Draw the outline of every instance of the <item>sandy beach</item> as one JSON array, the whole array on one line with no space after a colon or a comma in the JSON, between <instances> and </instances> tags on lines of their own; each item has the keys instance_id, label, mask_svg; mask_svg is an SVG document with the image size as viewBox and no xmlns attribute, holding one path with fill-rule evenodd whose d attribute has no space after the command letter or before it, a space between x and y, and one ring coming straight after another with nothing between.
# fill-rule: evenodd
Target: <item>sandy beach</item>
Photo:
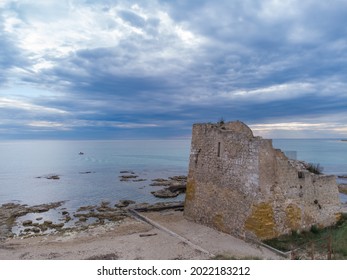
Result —
<instances>
[{"instance_id":1,"label":"sandy beach","mask_svg":"<svg viewBox=\"0 0 347 280\"><path fill-rule=\"evenodd\" d=\"M23 238L8 238L0 243L0 260L27 260L50 259L79 260L91 259L96 260L116 259L135 260L147 260L154 259L163 260L186 259L212 259L220 255L240 259L282 259L279 255L261 246L243 241L232 236L217 231L208 227L194 223L185 219L182 211L167 210L165 211L140 213L146 221L133 217L128 217L120 221L110 222L103 225L91 226L89 229Z\"/></svg>"}]
</instances>

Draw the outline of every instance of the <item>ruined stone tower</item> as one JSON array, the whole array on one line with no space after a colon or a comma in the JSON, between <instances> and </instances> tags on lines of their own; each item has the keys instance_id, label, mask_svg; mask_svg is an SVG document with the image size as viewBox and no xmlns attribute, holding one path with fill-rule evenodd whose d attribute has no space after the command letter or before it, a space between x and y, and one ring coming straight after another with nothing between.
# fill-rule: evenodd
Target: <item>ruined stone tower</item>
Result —
<instances>
[{"instance_id":1,"label":"ruined stone tower","mask_svg":"<svg viewBox=\"0 0 347 280\"><path fill-rule=\"evenodd\" d=\"M253 136L251 129L242 122L237 121L228 123L210 124L197 124L193 126L191 150L187 188L184 213L186 217L200 223L208 225L224 232L240 236L245 236L261 239L267 239L291 232L293 230L309 230L312 225L323 226L328 226L333 224L338 220L340 205L337 184L334 176L317 175L309 172L302 163L288 159L281 151L272 147L272 141Z\"/></svg>"}]
</instances>

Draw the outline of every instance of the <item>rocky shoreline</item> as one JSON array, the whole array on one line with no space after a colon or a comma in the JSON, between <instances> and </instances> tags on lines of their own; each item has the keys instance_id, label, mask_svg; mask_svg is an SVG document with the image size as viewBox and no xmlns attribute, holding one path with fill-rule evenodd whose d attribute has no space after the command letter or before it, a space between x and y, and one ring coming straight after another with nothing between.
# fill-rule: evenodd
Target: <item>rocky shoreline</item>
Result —
<instances>
[{"instance_id":1,"label":"rocky shoreline","mask_svg":"<svg viewBox=\"0 0 347 280\"><path fill-rule=\"evenodd\" d=\"M102 201L97 205L90 205L82 206L74 211L70 211L64 208L65 201L56 202L31 206L25 204L11 203L6 203L0 206L0 241L10 238L16 237L25 238L40 235L45 235L68 232L69 231L81 231L91 227L105 224L111 222L116 223L120 222L125 218L131 216L130 209L134 209L145 212L150 211L159 211L167 209L172 209L183 210L183 202L161 202L153 204L143 203L137 204L132 200L121 200L113 205L108 201ZM160 178L152 179L148 186L162 188L150 192L156 197L163 199L174 198L186 191L187 176L173 176L166 178ZM148 181L148 179L142 178L133 171L124 170L120 172L119 178L120 182L135 182ZM49 211L55 211L56 220L38 215ZM59 180L60 175L54 174L38 177L53 180ZM340 184L339 189L340 193L347 194L347 184ZM18 232L13 232L15 227ZM344 179L346 176L338 176ZM92 173L92 171L87 171L86 173Z\"/></svg>"},{"instance_id":2,"label":"rocky shoreline","mask_svg":"<svg viewBox=\"0 0 347 280\"><path fill-rule=\"evenodd\" d=\"M65 202L59 202L30 206L24 204L8 203L0 205L0 242L10 238L25 238L37 236L48 235L85 230L89 228L110 223L119 223L124 219L131 216L129 209L145 212L150 211L159 211L169 209L174 209L183 210L183 202L161 202L153 204L143 203L137 204L133 201L129 200L121 200L113 206L109 202L103 201L98 205L81 206L74 212L70 212L61 207ZM25 219L21 221L18 219L34 213L44 213L53 210L59 211L60 217L58 223L50 220L39 217L35 219ZM17 235L13 231L14 226L21 228Z\"/></svg>"},{"instance_id":3,"label":"rocky shoreline","mask_svg":"<svg viewBox=\"0 0 347 280\"><path fill-rule=\"evenodd\" d=\"M70 211L63 207L65 201L29 206L25 204L13 203L6 203L0 206L0 240L5 240L6 238L19 237L24 238L39 235L43 235L69 231L82 230L92 226L102 225L108 222L119 222L130 215L128 209L139 209L146 212L150 209L158 209L175 207L176 203L157 203L153 205L146 203L136 204L136 202L131 200L121 200L113 205L108 201L102 201L97 205L80 206L76 211ZM172 198L186 192L187 176L174 176L166 179L162 178L153 179L147 186L165 188L150 192L156 197L161 198ZM149 179L142 178L134 172L129 170L120 171L119 178L120 182L144 182ZM62 175L53 173L51 174L35 177L38 179L59 180ZM83 174L95 173L92 171L80 172ZM179 202L179 207L183 207L182 202ZM47 211L51 211L49 215L45 215ZM37 215L42 212L43 215ZM56 218L48 218L52 216Z\"/></svg>"},{"instance_id":4,"label":"rocky shoreline","mask_svg":"<svg viewBox=\"0 0 347 280\"><path fill-rule=\"evenodd\" d=\"M121 260L168 260L195 259L199 260L208 259L218 255L229 256L239 259L247 258L268 259L279 259L277 255L266 249L217 231L205 226L186 220L182 212L183 204L178 202L169 204L163 203L136 209L137 218L129 217L117 222L111 222L96 226L90 226L84 230L77 230L66 232L59 232L55 234L38 234L26 237L9 238L0 243L0 260L6 260ZM88 211L96 208L93 207L81 209Z\"/></svg>"},{"instance_id":5,"label":"rocky shoreline","mask_svg":"<svg viewBox=\"0 0 347 280\"><path fill-rule=\"evenodd\" d=\"M149 186L156 187L156 186L161 187L165 187L165 188L155 191L150 192L156 197L161 198L171 198L176 197L180 194L185 193L186 189L187 180L187 176L179 175L181 176L175 176L167 178L169 179L159 178L153 179ZM132 171L123 170L125 171L120 171L119 177L121 182L136 182L147 181L147 179L141 178Z\"/></svg>"},{"instance_id":6,"label":"rocky shoreline","mask_svg":"<svg viewBox=\"0 0 347 280\"><path fill-rule=\"evenodd\" d=\"M166 186L166 188L151 192L153 195L159 198L166 198L177 197L180 193L185 193L186 189L187 181L187 177L185 176L173 176L175 177L170 177L167 179L160 178L152 180L153 183L150 184L150 186Z\"/></svg>"},{"instance_id":7,"label":"rocky shoreline","mask_svg":"<svg viewBox=\"0 0 347 280\"><path fill-rule=\"evenodd\" d=\"M30 213L41 213L48 212L49 210L57 208L63 205L63 201L53 203L37 205L33 206L29 206L25 204L7 203L0 206L0 240L2 240L10 237L14 237L12 230L13 227L16 223L18 218L26 215ZM37 232L41 230L37 227L40 223L35 223L27 220L23 222L23 226L27 226L33 229L33 232L39 233ZM41 224L46 224L48 229L48 227L54 227L58 228L62 225L58 225L45 221Z\"/></svg>"}]
</instances>

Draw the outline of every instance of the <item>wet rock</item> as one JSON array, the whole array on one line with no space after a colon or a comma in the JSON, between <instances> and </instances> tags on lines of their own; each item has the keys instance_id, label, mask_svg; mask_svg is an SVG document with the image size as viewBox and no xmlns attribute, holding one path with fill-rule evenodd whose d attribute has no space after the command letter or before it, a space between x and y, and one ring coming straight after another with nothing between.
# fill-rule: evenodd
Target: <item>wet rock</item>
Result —
<instances>
[{"instance_id":1,"label":"wet rock","mask_svg":"<svg viewBox=\"0 0 347 280\"><path fill-rule=\"evenodd\" d=\"M172 184L171 180L160 178L156 179L153 179L152 182L154 182L149 185L151 186L170 186L171 182Z\"/></svg>"},{"instance_id":2,"label":"wet rock","mask_svg":"<svg viewBox=\"0 0 347 280\"><path fill-rule=\"evenodd\" d=\"M87 221L87 218L84 216L80 216L79 219L79 221L83 222Z\"/></svg>"},{"instance_id":3,"label":"wet rock","mask_svg":"<svg viewBox=\"0 0 347 280\"><path fill-rule=\"evenodd\" d=\"M123 219L129 215L126 213L118 213L106 212L104 213L100 213L96 215L95 216L101 221L106 221L104 220L113 221L118 221Z\"/></svg>"},{"instance_id":4,"label":"wet rock","mask_svg":"<svg viewBox=\"0 0 347 280\"><path fill-rule=\"evenodd\" d=\"M100 207L107 207L111 204L110 203L109 201L102 201L100 205L102 206Z\"/></svg>"},{"instance_id":5,"label":"wet rock","mask_svg":"<svg viewBox=\"0 0 347 280\"><path fill-rule=\"evenodd\" d=\"M148 203L141 203L134 205L133 208L136 209L146 208L150 206L150 204Z\"/></svg>"},{"instance_id":6,"label":"wet rock","mask_svg":"<svg viewBox=\"0 0 347 280\"><path fill-rule=\"evenodd\" d=\"M49 227L46 226L42 224L40 225L39 226L39 227L43 233L44 232L47 231Z\"/></svg>"},{"instance_id":7,"label":"wet rock","mask_svg":"<svg viewBox=\"0 0 347 280\"><path fill-rule=\"evenodd\" d=\"M94 225L103 224L111 221L113 222L117 222L129 216L128 210L122 209L136 202L129 200L121 200L118 204L119 207L114 207L110 206L110 202L104 201L100 203L100 206L89 206L79 207L84 211L74 213L77 222L71 227L67 227L67 223L72 219L72 215L67 211L61 211L67 208L58 208L62 214L60 221L64 221L56 224L52 221L46 220L39 224L37 221L43 220L42 217L37 218L33 221L23 221L26 226L21 229L20 236L26 237L38 234L52 234L73 231L79 231ZM47 211L61 206L63 202L46 204L31 206L26 206L12 203L10 204L0 205L0 241L14 235L10 232L14 224L15 225L17 216L24 215L30 213L36 213L42 211ZM19 226L23 226L22 221ZM149 205L147 204L142 204L142 206Z\"/></svg>"},{"instance_id":8,"label":"wet rock","mask_svg":"<svg viewBox=\"0 0 347 280\"><path fill-rule=\"evenodd\" d=\"M60 175L55 174L52 174L48 175L35 177L39 179L44 178L51 180L58 180L60 179Z\"/></svg>"},{"instance_id":9,"label":"wet rock","mask_svg":"<svg viewBox=\"0 0 347 280\"><path fill-rule=\"evenodd\" d=\"M40 233L41 232L40 228L35 227L30 230L34 233Z\"/></svg>"},{"instance_id":10,"label":"wet rock","mask_svg":"<svg viewBox=\"0 0 347 280\"><path fill-rule=\"evenodd\" d=\"M65 221L66 223L70 221L72 219L70 215L66 215L65 217Z\"/></svg>"},{"instance_id":11,"label":"wet rock","mask_svg":"<svg viewBox=\"0 0 347 280\"><path fill-rule=\"evenodd\" d=\"M186 184L174 184L168 188L171 192L174 192L185 193L186 189Z\"/></svg>"},{"instance_id":12,"label":"wet rock","mask_svg":"<svg viewBox=\"0 0 347 280\"><path fill-rule=\"evenodd\" d=\"M135 172L126 170L123 170L119 172L122 174L135 174Z\"/></svg>"},{"instance_id":13,"label":"wet rock","mask_svg":"<svg viewBox=\"0 0 347 280\"><path fill-rule=\"evenodd\" d=\"M155 197L162 198L171 198L176 197L181 193L179 192L173 192L168 188L167 188L160 190L151 192Z\"/></svg>"},{"instance_id":14,"label":"wet rock","mask_svg":"<svg viewBox=\"0 0 347 280\"><path fill-rule=\"evenodd\" d=\"M155 196L161 198L170 198L178 196L180 194L185 192L186 190L187 176L179 175L181 176L176 176L170 177L167 179L160 178L152 180L154 182L149 186L166 186L168 187L161 190L150 192Z\"/></svg>"},{"instance_id":15,"label":"wet rock","mask_svg":"<svg viewBox=\"0 0 347 280\"><path fill-rule=\"evenodd\" d=\"M131 204L135 204L135 201L129 200L120 200L119 203L115 204L115 207L121 208L129 206Z\"/></svg>"},{"instance_id":16,"label":"wet rock","mask_svg":"<svg viewBox=\"0 0 347 280\"><path fill-rule=\"evenodd\" d=\"M172 176L174 177L169 177L169 179L157 178L159 179L153 179L151 184L149 185L152 186L173 186L186 185L187 180L187 176Z\"/></svg>"},{"instance_id":17,"label":"wet rock","mask_svg":"<svg viewBox=\"0 0 347 280\"><path fill-rule=\"evenodd\" d=\"M35 213L41 213L46 212L50 210L48 207L44 207L39 206L31 208L31 211Z\"/></svg>"},{"instance_id":18,"label":"wet rock","mask_svg":"<svg viewBox=\"0 0 347 280\"><path fill-rule=\"evenodd\" d=\"M30 209L18 209L17 211L15 210L16 211L12 213L12 217L15 218L27 215L29 212L30 214Z\"/></svg>"},{"instance_id":19,"label":"wet rock","mask_svg":"<svg viewBox=\"0 0 347 280\"><path fill-rule=\"evenodd\" d=\"M52 224L48 226L49 228L54 229L59 229L63 227L64 227L64 223L60 223L58 224Z\"/></svg>"},{"instance_id":20,"label":"wet rock","mask_svg":"<svg viewBox=\"0 0 347 280\"><path fill-rule=\"evenodd\" d=\"M46 179L55 180L59 180L60 178L60 176L58 175L50 175L52 176L47 176Z\"/></svg>"},{"instance_id":21,"label":"wet rock","mask_svg":"<svg viewBox=\"0 0 347 280\"><path fill-rule=\"evenodd\" d=\"M77 211L77 212L81 212L88 211L92 210L96 208L96 205L93 205L89 206L83 206L78 208Z\"/></svg>"},{"instance_id":22,"label":"wet rock","mask_svg":"<svg viewBox=\"0 0 347 280\"><path fill-rule=\"evenodd\" d=\"M111 208L107 207L97 207L96 210L100 212L105 212L110 211Z\"/></svg>"},{"instance_id":23,"label":"wet rock","mask_svg":"<svg viewBox=\"0 0 347 280\"><path fill-rule=\"evenodd\" d=\"M139 177L136 175L121 175L120 177L119 175L120 181L129 181L131 179L135 179Z\"/></svg>"},{"instance_id":24,"label":"wet rock","mask_svg":"<svg viewBox=\"0 0 347 280\"><path fill-rule=\"evenodd\" d=\"M90 218L94 218L99 220L99 224L101 224L105 222L105 220L110 221L118 221L128 216L128 213L120 208L113 208L109 206L110 202L102 202L100 206L98 207L93 208L87 207L83 209L89 209L89 212L85 213L77 213L73 215L81 221L81 217L83 222L84 218L86 218L86 219ZM123 201L123 204L131 204L129 203L133 201Z\"/></svg>"},{"instance_id":25,"label":"wet rock","mask_svg":"<svg viewBox=\"0 0 347 280\"><path fill-rule=\"evenodd\" d=\"M170 181L167 181L163 182L154 182L149 185L151 186L170 186L171 182L170 184Z\"/></svg>"},{"instance_id":26,"label":"wet rock","mask_svg":"<svg viewBox=\"0 0 347 280\"><path fill-rule=\"evenodd\" d=\"M176 197L180 194L185 192L186 190L186 185L183 185L178 183L176 184L177 183L173 184L170 187L166 188L156 191L151 192L153 195L159 198L169 198Z\"/></svg>"},{"instance_id":27,"label":"wet rock","mask_svg":"<svg viewBox=\"0 0 347 280\"><path fill-rule=\"evenodd\" d=\"M134 182L138 182L147 181L147 179L145 179L139 178L141 179L137 179L131 180Z\"/></svg>"},{"instance_id":28,"label":"wet rock","mask_svg":"<svg viewBox=\"0 0 347 280\"><path fill-rule=\"evenodd\" d=\"M178 201L180 202L161 202L150 205L149 204L145 205L141 205L141 204L135 206L134 208L135 210L140 212L155 211L161 211L165 210L172 209L176 211L183 211L184 207L184 202Z\"/></svg>"},{"instance_id":29,"label":"wet rock","mask_svg":"<svg viewBox=\"0 0 347 280\"><path fill-rule=\"evenodd\" d=\"M156 178L158 179L154 179L151 181L158 182L164 182L168 181L168 179L160 178Z\"/></svg>"},{"instance_id":30,"label":"wet rock","mask_svg":"<svg viewBox=\"0 0 347 280\"><path fill-rule=\"evenodd\" d=\"M73 215L74 217L78 218L88 216L89 217L95 212L91 212L87 213L82 213L84 214L77 213Z\"/></svg>"},{"instance_id":31,"label":"wet rock","mask_svg":"<svg viewBox=\"0 0 347 280\"><path fill-rule=\"evenodd\" d=\"M38 226L42 231L46 231L48 229L59 229L63 227L64 225L64 223L55 224L51 221L46 221L46 222Z\"/></svg>"},{"instance_id":32,"label":"wet rock","mask_svg":"<svg viewBox=\"0 0 347 280\"><path fill-rule=\"evenodd\" d=\"M181 181L186 182L187 180L187 176L181 175L179 176L177 176L169 177L170 180L177 181Z\"/></svg>"},{"instance_id":33,"label":"wet rock","mask_svg":"<svg viewBox=\"0 0 347 280\"><path fill-rule=\"evenodd\" d=\"M26 227L29 226L31 226L33 222L30 220L26 220L22 222L22 225Z\"/></svg>"},{"instance_id":34,"label":"wet rock","mask_svg":"<svg viewBox=\"0 0 347 280\"><path fill-rule=\"evenodd\" d=\"M5 203L7 204L3 204L1 207L4 209L12 209L17 207L21 205L13 203Z\"/></svg>"},{"instance_id":35,"label":"wet rock","mask_svg":"<svg viewBox=\"0 0 347 280\"><path fill-rule=\"evenodd\" d=\"M38 228L43 233L49 229L52 230L60 230L63 226L64 228L64 223L54 224L52 221L48 220L47 221L43 221L45 222L41 224L37 224L34 228Z\"/></svg>"},{"instance_id":36,"label":"wet rock","mask_svg":"<svg viewBox=\"0 0 347 280\"><path fill-rule=\"evenodd\" d=\"M51 203L47 204L43 204L35 206L29 207L28 210L31 213L40 213L49 211L49 210L57 208L61 206L64 202L65 201L61 201L59 202Z\"/></svg>"},{"instance_id":37,"label":"wet rock","mask_svg":"<svg viewBox=\"0 0 347 280\"><path fill-rule=\"evenodd\" d=\"M136 173L132 171L128 171L124 170L119 172L124 175L119 175L120 181L125 181L140 182L145 181L148 179L138 178L139 176L134 174Z\"/></svg>"},{"instance_id":38,"label":"wet rock","mask_svg":"<svg viewBox=\"0 0 347 280\"><path fill-rule=\"evenodd\" d=\"M106 201L102 201L99 207L97 207L94 209L100 212L106 212L111 211L114 209L109 206L110 204L110 202Z\"/></svg>"},{"instance_id":39,"label":"wet rock","mask_svg":"<svg viewBox=\"0 0 347 280\"><path fill-rule=\"evenodd\" d=\"M65 202L61 201L62 202L58 202L33 206L24 205L12 203L7 203L0 206L0 240L14 235L11 231L13 226L15 225L18 217L24 216L29 213L33 213L44 212L51 210L49 209L54 209L61 206ZM39 224L37 223L32 223L31 226Z\"/></svg>"}]
</instances>

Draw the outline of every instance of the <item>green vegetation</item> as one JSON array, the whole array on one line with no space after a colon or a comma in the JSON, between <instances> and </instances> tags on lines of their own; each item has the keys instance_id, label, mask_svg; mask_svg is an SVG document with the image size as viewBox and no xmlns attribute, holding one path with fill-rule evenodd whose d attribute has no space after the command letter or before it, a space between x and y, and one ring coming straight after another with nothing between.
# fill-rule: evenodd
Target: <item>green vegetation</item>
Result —
<instances>
[{"instance_id":1,"label":"green vegetation","mask_svg":"<svg viewBox=\"0 0 347 280\"><path fill-rule=\"evenodd\" d=\"M333 259L347 259L347 214L342 214L340 219L335 226L321 229L316 226L312 226L310 231L300 233L293 231L291 235L286 235L263 242L275 248L284 252L295 250L305 251L308 257L313 251L321 255L326 256L328 255L328 251L331 251ZM331 247L331 250L328 248Z\"/></svg>"},{"instance_id":2,"label":"green vegetation","mask_svg":"<svg viewBox=\"0 0 347 280\"><path fill-rule=\"evenodd\" d=\"M307 165L306 169L312 173L320 175L320 173L321 175L323 171L323 167L320 166L320 164L307 163L309 164Z\"/></svg>"},{"instance_id":3,"label":"green vegetation","mask_svg":"<svg viewBox=\"0 0 347 280\"><path fill-rule=\"evenodd\" d=\"M217 124L221 126L225 124L225 121L223 117L221 117L217 123Z\"/></svg>"},{"instance_id":4,"label":"green vegetation","mask_svg":"<svg viewBox=\"0 0 347 280\"><path fill-rule=\"evenodd\" d=\"M312 225L310 231L314 234L318 234L320 230L319 229L317 225Z\"/></svg>"}]
</instances>

